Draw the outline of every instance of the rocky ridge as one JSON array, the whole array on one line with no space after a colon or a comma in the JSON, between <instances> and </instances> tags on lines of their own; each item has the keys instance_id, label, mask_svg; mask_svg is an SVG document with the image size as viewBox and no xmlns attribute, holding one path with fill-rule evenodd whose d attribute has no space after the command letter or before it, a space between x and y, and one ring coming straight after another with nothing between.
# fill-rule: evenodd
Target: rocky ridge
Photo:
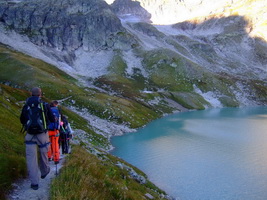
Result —
<instances>
[{"instance_id":1,"label":"rocky ridge","mask_svg":"<svg viewBox=\"0 0 267 200\"><path fill-rule=\"evenodd\" d=\"M134 43L134 39L126 33L119 20L110 9L110 8L104 1L94 0L90 1L82 0L38 0L36 1L24 1L17 3L0 2L0 22L5 25L6 29L14 30L18 33L29 37L31 42L39 46L45 46L54 48L60 51L72 51L81 48L85 51L122 48L123 49L129 48Z\"/></svg>"},{"instance_id":2,"label":"rocky ridge","mask_svg":"<svg viewBox=\"0 0 267 200\"><path fill-rule=\"evenodd\" d=\"M213 5L215 11L171 25L155 25L148 22L151 16L152 22L155 14L163 19L174 19L179 22L179 17L176 8L185 8L191 12L203 9L208 5L208 1L155 1L151 0L127 1L116 0L109 6L105 1L99 0L88 1L82 0L49 0L37 1L27 0L19 2L0 1L0 15L1 35L0 42L7 44L18 50L42 59L66 71L76 78L82 78L83 83L110 93L140 101L148 106L157 107L161 104L165 106L180 110L180 106L174 106L169 102L175 102L187 108L193 108L202 109L213 105L212 100L220 101L217 106L259 105L266 104L266 75L267 45L259 30L264 30L261 19L265 14L256 3L248 0L243 2L222 0ZM174 15L170 18L166 18L166 9L170 14L175 11ZM252 16L256 11L259 15L260 20ZM261 2L263 8L267 6ZM18 46L18 40L22 42ZM241 15L247 12L246 16ZM245 11L249 9L251 13Z\"/></svg>"}]
</instances>

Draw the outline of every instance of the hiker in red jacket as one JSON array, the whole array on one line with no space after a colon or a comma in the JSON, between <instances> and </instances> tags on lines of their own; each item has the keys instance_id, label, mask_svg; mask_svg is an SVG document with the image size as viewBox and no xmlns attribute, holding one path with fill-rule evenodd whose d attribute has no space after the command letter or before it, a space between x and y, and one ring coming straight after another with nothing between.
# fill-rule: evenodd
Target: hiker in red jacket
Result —
<instances>
[{"instance_id":1,"label":"hiker in red jacket","mask_svg":"<svg viewBox=\"0 0 267 200\"><path fill-rule=\"evenodd\" d=\"M58 108L58 102L56 101L54 101L50 104L51 108L51 109L55 119L55 122L49 124L48 132L51 145L50 146L48 153L48 158L49 160L53 160L55 164L58 164L59 162L60 157L59 144L59 132L60 128L61 116L60 112Z\"/></svg>"}]
</instances>

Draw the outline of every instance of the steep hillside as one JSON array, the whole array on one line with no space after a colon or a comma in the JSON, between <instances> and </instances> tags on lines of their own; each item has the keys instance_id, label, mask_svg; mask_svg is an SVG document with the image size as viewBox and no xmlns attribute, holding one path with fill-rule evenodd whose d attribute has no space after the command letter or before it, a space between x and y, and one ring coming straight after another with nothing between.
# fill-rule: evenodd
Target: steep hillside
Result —
<instances>
[{"instance_id":1,"label":"steep hillside","mask_svg":"<svg viewBox=\"0 0 267 200\"><path fill-rule=\"evenodd\" d=\"M0 8L1 22L7 26L6 28L15 30L18 33L28 36L31 42L37 45L42 45L54 48L61 51L70 51L75 50L81 47L85 50L93 50L113 48L120 45L120 41L125 47L131 45L132 41L130 37L126 38L123 34L124 30L120 23L119 19L112 13L108 6L104 1L94 0L89 1L81 0L76 1L72 0L49 0L47 1L23 1L19 3L6 3L6 1L2 2Z\"/></svg>"},{"instance_id":2,"label":"steep hillside","mask_svg":"<svg viewBox=\"0 0 267 200\"><path fill-rule=\"evenodd\" d=\"M205 15L172 25L155 25L147 23L151 15L144 9L151 10L151 5L160 7L162 1L140 1L141 3L130 1L114 1L111 5L99 0L95 0L90 2L65 0L57 1L47 0L43 1L24 1L16 3L0 2L0 23L1 27L0 36L0 42L7 44L20 51L43 60L59 68L75 78L86 87L95 88L100 88L106 93L121 97L127 98L164 113L191 108L202 109L213 106L218 107L227 106L266 105L266 55L267 45L259 30L265 30L258 27L264 27L264 13L258 5L264 7L267 3L252 1L235 1L231 3L227 1L219 1L212 14ZM166 8L184 5L187 9L192 8L192 12L198 8L206 8L207 2L195 3L188 1L173 4L172 0L162 5L162 17ZM256 12L259 19L253 17Z\"/></svg>"},{"instance_id":3,"label":"steep hillside","mask_svg":"<svg viewBox=\"0 0 267 200\"><path fill-rule=\"evenodd\" d=\"M0 108L0 134L1 138L0 147L0 173L1 177L0 182L1 189L0 193L2 198L7 189L11 189L11 183L18 179L26 176L26 168L24 154L24 144L23 140L24 136L20 131L21 127L19 120L21 109L26 99L31 94L28 92L33 86L38 86L42 88L44 93L43 99L48 102L55 99L59 101L62 112L68 116L70 122L75 130L76 139L83 144L90 142L91 148L99 148L105 150L110 149L109 136L121 134L126 131L132 131L132 128L139 127L160 116L156 111L143 105L128 99L108 95L97 90L83 87L78 84L78 81L54 67L40 60L35 59L1 45L0 48L0 91L1 95Z\"/></svg>"},{"instance_id":4,"label":"steep hillside","mask_svg":"<svg viewBox=\"0 0 267 200\"><path fill-rule=\"evenodd\" d=\"M1 96L0 105L0 138L1 136L0 147L0 198L3 199L4 192L9 189L11 184L17 179L22 177L26 177L26 167L24 154L25 150L24 149L23 136L20 132L21 127L18 119L19 119L21 103L20 103L27 95L23 91L9 87L0 83L0 92Z\"/></svg>"},{"instance_id":5,"label":"steep hillside","mask_svg":"<svg viewBox=\"0 0 267 200\"><path fill-rule=\"evenodd\" d=\"M75 146L72 154L67 158L67 163L62 170L60 176L54 180L52 185L50 199L67 199L97 199L106 200L115 199L113 200L122 199L127 199L136 200L143 199L172 200L172 198L163 191L157 188L154 184L149 181L144 173L120 159L100 151L88 154L88 149L91 153L93 148Z\"/></svg>"},{"instance_id":6,"label":"steep hillside","mask_svg":"<svg viewBox=\"0 0 267 200\"><path fill-rule=\"evenodd\" d=\"M182 16L179 10L185 7L193 13L187 15L187 21L171 25L151 25L141 22L133 22L129 16L128 20L121 17L124 27L131 33L137 36L141 45L146 51L157 50L166 53L164 49L172 50L177 54L173 57L189 61L199 66L197 72L186 74L189 80L194 80L196 73L200 83L201 82L211 86L205 89L196 83L190 84L196 89L194 90L212 104L211 99L217 99L224 106L232 106L236 104L226 104L219 98L223 96L236 101L237 105L245 105L266 104L266 82L267 78L266 55L267 45L262 33L265 29L264 23L265 15L264 9L267 5L264 1L219 1L211 6L205 1L197 2L185 1L181 2L175 1L170 1L166 2L145 0L140 2L142 6L152 13L152 21L156 14L160 19L171 19L179 21ZM215 84L214 81L209 82L200 74L206 74L207 72L213 74L207 79L211 80L217 77L221 77L223 83ZM200 16L196 17L196 10L207 11L216 6L212 12L208 12ZM224 85L227 89L228 93L227 95L220 86ZM190 65L185 63L185 68L190 69ZM173 67L171 59L167 65ZM168 67L165 67L163 72L167 72ZM155 62L155 66L162 64ZM143 62L141 67L146 68ZM174 16L168 17L173 12ZM179 84L180 80L174 83ZM177 68L181 67L178 63Z\"/></svg>"},{"instance_id":7,"label":"steep hillside","mask_svg":"<svg viewBox=\"0 0 267 200\"><path fill-rule=\"evenodd\" d=\"M0 5L0 89L1 96L0 107L0 136L5 139L0 141L0 182L1 194L8 189L13 181L26 175L24 152L23 136L20 132L19 114L20 110L32 87L37 86L43 88L45 101L58 100L63 111L69 118L82 145L107 151L111 148L109 141L109 137L132 131L165 114L192 109L202 109L213 107L267 105L267 70L266 11L267 1L237 0L231 1L225 0L217 1L208 9L204 9L211 1L157 1L153 0L127 1L108 1L110 5L101 0L39 0L11 1L1 0ZM108 177L124 175L124 171L117 173L113 166L107 171L108 167L98 173L106 173ZM170 20L171 15L173 25L155 24L155 19ZM110 193L124 195L123 191L114 191L112 187ZM75 157L71 157L69 165L72 169ZM105 183L109 188L112 180L108 179ZM96 162L95 168L104 163ZM78 148L77 152L85 153ZM52 193L57 195L56 188ZM65 169L64 176L69 172ZM127 193L127 197L133 195Z\"/></svg>"}]
</instances>

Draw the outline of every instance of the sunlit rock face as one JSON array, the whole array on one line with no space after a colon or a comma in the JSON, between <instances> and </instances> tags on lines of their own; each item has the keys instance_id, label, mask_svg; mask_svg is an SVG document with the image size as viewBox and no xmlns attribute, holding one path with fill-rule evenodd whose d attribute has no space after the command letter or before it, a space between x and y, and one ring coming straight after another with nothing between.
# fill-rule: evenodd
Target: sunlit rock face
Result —
<instances>
[{"instance_id":1,"label":"sunlit rock face","mask_svg":"<svg viewBox=\"0 0 267 200\"><path fill-rule=\"evenodd\" d=\"M152 15L151 19L154 24L172 24L180 22L185 21L195 20L196 18L204 20L212 16L225 17L236 15L243 16L250 22L247 29L248 33L253 37L258 37L262 38L267 42L267 27L266 18L267 2L264 0L219 0L215 1L203 0L171 0L167 1L159 0L134 0L140 2L143 7Z\"/></svg>"},{"instance_id":2,"label":"sunlit rock face","mask_svg":"<svg viewBox=\"0 0 267 200\"><path fill-rule=\"evenodd\" d=\"M187 20L191 18L207 15L223 10L225 6L231 4L234 0L219 0L211 2L206 0L171 0L167 1L155 0L135 0L140 2L141 4L152 16L151 20L156 24L171 24Z\"/></svg>"},{"instance_id":3,"label":"sunlit rock face","mask_svg":"<svg viewBox=\"0 0 267 200\"><path fill-rule=\"evenodd\" d=\"M264 18L265 8L267 3L262 0L257 1L245 0L219 0L211 3L209 0L171 0L167 1L159 0L131 0L140 2L140 5L151 14L151 24L141 23L136 22L130 19L124 25L131 33L135 33L144 48L148 51L156 51L148 57L155 59L161 57L164 53L168 54L168 49L177 53L176 57L195 63L200 66L203 71L207 70L219 76L223 76L224 81L219 80L209 83L213 76L205 75L200 77L201 72L192 70L190 72L190 64L183 60L187 74L184 76L189 78L191 82L197 77L198 82L193 84L203 91L215 90L220 91L215 95L218 99L218 94L225 100L226 96L231 96L228 92L234 94L241 102L248 93L250 99L258 98L256 93L251 91L258 91L259 96L265 93L266 84L265 84L267 68L267 47L264 32ZM174 64L167 59L160 60L153 65L153 70L147 73L155 84L158 78L161 85L171 80L171 73L165 77L162 76L168 74L168 66L173 66L178 72L182 64ZM155 72L158 66L164 67L164 73L159 72ZM204 89L202 82L214 88ZM120 1L116 0L113 4L117 3L121 6ZM228 81L233 83L227 86ZM257 83L256 79L262 81ZM164 62L166 66L161 66ZM233 105L232 102L227 105Z\"/></svg>"}]
</instances>

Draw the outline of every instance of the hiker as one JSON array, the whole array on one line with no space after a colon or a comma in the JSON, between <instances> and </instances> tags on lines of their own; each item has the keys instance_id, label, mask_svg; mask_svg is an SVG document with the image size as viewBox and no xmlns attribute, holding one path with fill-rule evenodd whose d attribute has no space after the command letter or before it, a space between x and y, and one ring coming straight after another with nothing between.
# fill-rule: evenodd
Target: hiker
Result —
<instances>
[{"instance_id":1,"label":"hiker","mask_svg":"<svg viewBox=\"0 0 267 200\"><path fill-rule=\"evenodd\" d=\"M62 122L61 120L60 135L60 140L59 140L61 145L62 153L63 154L68 154L69 152L69 141L72 137L72 131L69 123L67 119L67 116L63 115L61 117Z\"/></svg>"},{"instance_id":2,"label":"hiker","mask_svg":"<svg viewBox=\"0 0 267 200\"><path fill-rule=\"evenodd\" d=\"M56 101L52 101L50 105L51 109L55 119L55 122L49 124L48 131L49 139L51 144L48 153L48 158L49 160L53 160L55 164L58 164L59 162L60 157L59 146L59 132L60 128L61 116L60 112L58 108L58 102Z\"/></svg>"},{"instance_id":3,"label":"hiker","mask_svg":"<svg viewBox=\"0 0 267 200\"><path fill-rule=\"evenodd\" d=\"M31 90L32 96L27 99L26 103L23 107L20 117L20 121L23 126L25 131L27 131L25 138L26 150L26 156L27 168L29 176L31 183L31 189L38 190L39 178L38 171L40 167L41 177L43 179L49 174L50 170L48 163L48 159L47 154L49 146L49 139L47 131L47 127L50 122L54 122L54 118L51 110L49 105L41 100L41 95L42 93L40 88L36 87ZM37 145L39 148L39 157L37 154ZM39 167L38 164L38 156L39 158Z\"/></svg>"}]
</instances>

